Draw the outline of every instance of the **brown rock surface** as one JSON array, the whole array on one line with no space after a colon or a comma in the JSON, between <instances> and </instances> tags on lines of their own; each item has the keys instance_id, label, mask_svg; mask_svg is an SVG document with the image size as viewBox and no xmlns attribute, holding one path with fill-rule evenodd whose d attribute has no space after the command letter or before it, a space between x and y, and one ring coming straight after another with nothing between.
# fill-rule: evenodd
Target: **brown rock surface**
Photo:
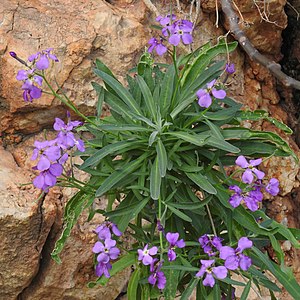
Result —
<instances>
[{"instance_id":1,"label":"brown rock surface","mask_svg":"<svg viewBox=\"0 0 300 300\"><path fill-rule=\"evenodd\" d=\"M0 299L15 299L18 295L31 281L37 272L39 267L40 255L43 248L51 227L54 222L56 215L56 207L52 197L48 197L38 200L38 191L34 189L19 186L30 181L31 174L17 166L11 154L3 149L0 149L0 218L0 286Z\"/></svg>"}]
</instances>

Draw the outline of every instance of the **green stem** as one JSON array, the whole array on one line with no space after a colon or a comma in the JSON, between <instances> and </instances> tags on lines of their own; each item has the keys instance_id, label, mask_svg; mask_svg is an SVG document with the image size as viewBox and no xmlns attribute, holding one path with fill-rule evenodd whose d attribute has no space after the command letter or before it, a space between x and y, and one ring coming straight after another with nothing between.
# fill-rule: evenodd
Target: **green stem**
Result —
<instances>
[{"instance_id":1,"label":"green stem","mask_svg":"<svg viewBox=\"0 0 300 300\"><path fill-rule=\"evenodd\" d=\"M163 254L164 250L163 243L163 235L162 231L159 231L160 247L161 248L160 255L160 259L162 262L163 258ZM162 214L161 216L161 199L159 196L158 201L158 218L160 222L162 221L161 218Z\"/></svg>"},{"instance_id":2,"label":"green stem","mask_svg":"<svg viewBox=\"0 0 300 300\"><path fill-rule=\"evenodd\" d=\"M72 109L75 113L87 122L97 126L97 124L95 123L80 112L70 99L64 94L63 93L64 98L60 95L56 93L56 92L48 81L44 74L36 74L42 77L47 85L51 91L52 95L54 96L67 106Z\"/></svg>"},{"instance_id":3,"label":"green stem","mask_svg":"<svg viewBox=\"0 0 300 300\"><path fill-rule=\"evenodd\" d=\"M217 236L216 230L214 224L210 210L208 204L205 205L207 210L210 221L214 235Z\"/></svg>"}]
</instances>

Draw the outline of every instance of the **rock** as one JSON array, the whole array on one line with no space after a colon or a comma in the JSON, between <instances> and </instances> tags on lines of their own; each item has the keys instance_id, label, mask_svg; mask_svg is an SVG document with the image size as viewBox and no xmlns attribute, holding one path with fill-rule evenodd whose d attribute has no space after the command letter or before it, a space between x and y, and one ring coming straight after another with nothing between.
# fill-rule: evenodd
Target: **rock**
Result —
<instances>
[{"instance_id":1,"label":"rock","mask_svg":"<svg viewBox=\"0 0 300 300\"><path fill-rule=\"evenodd\" d=\"M64 116L66 108L61 106L61 102L51 96L44 94L43 97L31 103L25 103L22 98L21 83L15 79L17 71L23 67L8 54L9 50L17 52L18 56L26 60L29 55L52 46L60 60L48 73L50 80L55 87L54 77L67 93L70 98L84 113L93 114L96 101L96 97L91 85L91 80L95 80L92 70L93 63L98 56L119 75L128 70L133 64L147 42L144 26L140 22L145 18L145 8L141 0L134 6L131 1L122 1L119 9L118 5L111 5L105 1L91 1L87 2L82 0L46 1L5 1L0 8L0 15L3 19L0 34L3 40L2 50L0 49L1 60L2 88L0 95L2 100L0 125L4 134L18 133L27 134L39 131L46 127L50 127L55 116Z\"/></svg>"},{"instance_id":2,"label":"rock","mask_svg":"<svg viewBox=\"0 0 300 300\"><path fill-rule=\"evenodd\" d=\"M39 199L39 193L37 190L27 186L20 186L29 182L32 176L29 172L17 166L11 154L3 149L0 149L0 180L0 238L1 242L0 249L0 299L16 299L25 287L29 285L34 276L38 272L41 252L56 216L56 207L52 197L43 197Z\"/></svg>"}]
</instances>

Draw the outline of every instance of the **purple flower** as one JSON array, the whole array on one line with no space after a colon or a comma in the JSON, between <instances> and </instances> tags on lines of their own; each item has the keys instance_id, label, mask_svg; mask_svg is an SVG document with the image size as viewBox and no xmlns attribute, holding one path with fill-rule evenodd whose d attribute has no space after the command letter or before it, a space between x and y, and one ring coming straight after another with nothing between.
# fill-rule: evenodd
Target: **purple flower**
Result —
<instances>
[{"instance_id":1,"label":"purple flower","mask_svg":"<svg viewBox=\"0 0 300 300\"><path fill-rule=\"evenodd\" d=\"M169 36L170 32L172 29L172 23L176 20L176 16L173 14L172 15L168 14L166 17L158 16L156 19L156 21L161 22L159 23L163 26L162 30L162 34L165 36Z\"/></svg>"},{"instance_id":2,"label":"purple flower","mask_svg":"<svg viewBox=\"0 0 300 300\"><path fill-rule=\"evenodd\" d=\"M59 61L55 55L51 53L53 49L54 48L48 48L48 49L38 52L29 56L28 61L35 63L38 70L44 70L48 68L49 66L49 59L53 60L53 61L57 62Z\"/></svg>"},{"instance_id":3,"label":"purple flower","mask_svg":"<svg viewBox=\"0 0 300 300\"><path fill-rule=\"evenodd\" d=\"M110 275L109 270L112 269L112 265L108 262L108 263L99 262L96 266L95 272L98 277L101 277L103 275L108 278L110 277Z\"/></svg>"},{"instance_id":4,"label":"purple flower","mask_svg":"<svg viewBox=\"0 0 300 300\"><path fill-rule=\"evenodd\" d=\"M161 271L160 270L163 263L163 261L162 261L157 264L158 260L159 259L153 259L152 263L150 265L150 272L152 273L148 278L148 282L153 286L157 285L158 288L162 290L163 289L164 289L166 282L166 278L163 272Z\"/></svg>"},{"instance_id":5,"label":"purple flower","mask_svg":"<svg viewBox=\"0 0 300 300\"><path fill-rule=\"evenodd\" d=\"M172 14L173 15L167 14L164 18L163 16L159 16L156 18L156 22L157 21L163 26L167 26L171 24L171 23L173 23L171 22L176 20L176 15Z\"/></svg>"},{"instance_id":6,"label":"purple flower","mask_svg":"<svg viewBox=\"0 0 300 300\"><path fill-rule=\"evenodd\" d=\"M176 258L176 254L174 250L176 248L174 247L183 248L185 247L185 243L183 239L182 239L178 241L179 235L179 233L172 233L170 232L166 234L166 238L169 243L168 258L169 261L174 261Z\"/></svg>"},{"instance_id":7,"label":"purple flower","mask_svg":"<svg viewBox=\"0 0 300 300\"><path fill-rule=\"evenodd\" d=\"M15 52L11 51L9 53L11 57L16 58L17 58L17 54Z\"/></svg>"},{"instance_id":8,"label":"purple flower","mask_svg":"<svg viewBox=\"0 0 300 300\"><path fill-rule=\"evenodd\" d=\"M142 260L142 263L145 265L149 265L151 264L153 260L152 255L156 255L158 250L157 246L156 248L155 246L149 249L148 248L148 244L146 244L143 250L139 249L137 250L138 252L138 260Z\"/></svg>"},{"instance_id":9,"label":"purple flower","mask_svg":"<svg viewBox=\"0 0 300 300\"><path fill-rule=\"evenodd\" d=\"M229 74L231 74L235 73L235 67L234 63L226 63L225 71Z\"/></svg>"},{"instance_id":10,"label":"purple flower","mask_svg":"<svg viewBox=\"0 0 300 300\"><path fill-rule=\"evenodd\" d=\"M234 249L228 246L224 246L220 248L220 258L224 260L225 260L225 266L226 268L231 270L235 270L239 267L244 271L248 270L252 263L251 258L250 258L242 253L244 249L251 248L253 244L251 240L250 241L247 237L243 237L239 239L238 244L238 248Z\"/></svg>"},{"instance_id":11,"label":"purple flower","mask_svg":"<svg viewBox=\"0 0 300 300\"><path fill-rule=\"evenodd\" d=\"M59 131L58 135L56 140L58 145L64 149L68 149L73 147L76 146L79 151L83 152L85 151L84 142L80 139L76 139L73 132L71 132L74 128L82 124L80 121L70 121L69 119L67 124L63 123L65 122L59 118L55 118L55 122L53 126L54 130Z\"/></svg>"},{"instance_id":12,"label":"purple flower","mask_svg":"<svg viewBox=\"0 0 300 300\"><path fill-rule=\"evenodd\" d=\"M259 204L258 203L262 201L263 197L263 195L261 191L260 190L260 186L255 186L255 189L247 192L243 192L239 187L235 185L236 186L230 186L229 189L235 192L229 199L229 202L231 206L235 208L239 206L240 205L242 201L244 201L246 205L251 211L255 211L259 208Z\"/></svg>"},{"instance_id":13,"label":"purple flower","mask_svg":"<svg viewBox=\"0 0 300 300\"><path fill-rule=\"evenodd\" d=\"M23 91L24 89L23 95L23 99L27 102L32 102L33 99L37 99L41 97L42 93L42 90L38 87L36 85L42 86L42 77L38 75L35 75L35 69L31 69L33 70L19 70L16 79L24 82L22 86Z\"/></svg>"},{"instance_id":14,"label":"purple flower","mask_svg":"<svg viewBox=\"0 0 300 300\"><path fill-rule=\"evenodd\" d=\"M116 259L119 255L120 254L120 250L116 247L115 248L116 242L116 241L111 239L107 239L104 241L104 245L102 242L98 241L95 244L92 251L97 254L98 254L97 259L98 262L107 263L111 260L112 260Z\"/></svg>"},{"instance_id":15,"label":"purple flower","mask_svg":"<svg viewBox=\"0 0 300 300\"><path fill-rule=\"evenodd\" d=\"M175 46L179 46L177 45L179 44L181 40L185 45L190 44L194 41L193 40L191 33L193 29L193 23L187 20L182 20L175 22L170 28L170 32L171 34L169 38L169 43Z\"/></svg>"},{"instance_id":16,"label":"purple flower","mask_svg":"<svg viewBox=\"0 0 300 300\"><path fill-rule=\"evenodd\" d=\"M33 185L36 187L41 189L46 192L50 189L49 188L55 185L57 181L57 177L61 175L63 171L63 167L59 164L58 163L54 163L49 165L48 169L45 170L40 173L33 181ZM37 167L33 168L37 170Z\"/></svg>"},{"instance_id":17,"label":"purple flower","mask_svg":"<svg viewBox=\"0 0 300 300\"><path fill-rule=\"evenodd\" d=\"M198 240L205 253L206 253L210 256L215 256L217 252L213 251L213 247L217 249L218 251L222 246L222 240L220 237L214 236L212 237L206 234L203 234Z\"/></svg>"},{"instance_id":18,"label":"purple flower","mask_svg":"<svg viewBox=\"0 0 300 300\"><path fill-rule=\"evenodd\" d=\"M155 49L157 54L161 56L165 53L167 52L167 47L162 44L163 40L161 39L160 38L160 43L156 38L152 38L148 41L148 45L149 43L150 45L148 49L148 52L151 53Z\"/></svg>"},{"instance_id":19,"label":"purple flower","mask_svg":"<svg viewBox=\"0 0 300 300\"><path fill-rule=\"evenodd\" d=\"M196 94L198 98L198 104L202 107L208 108L212 103L211 93L215 98L220 99L224 99L226 95L226 92L223 90L222 89L218 90L214 88L214 86L216 82L216 80L210 81L212 82L207 83L207 89L199 89Z\"/></svg>"},{"instance_id":20,"label":"purple flower","mask_svg":"<svg viewBox=\"0 0 300 300\"><path fill-rule=\"evenodd\" d=\"M264 178L265 174L265 173L261 171L254 167L260 165L262 161L262 159L250 160L248 164L248 162L244 156L240 156L236 159L235 163L239 166L244 169L246 169L244 172L242 176L242 181L245 183L251 184L252 183L254 179L254 175L260 180Z\"/></svg>"},{"instance_id":21,"label":"purple flower","mask_svg":"<svg viewBox=\"0 0 300 300\"><path fill-rule=\"evenodd\" d=\"M200 260L200 261L202 265L199 271L196 275L196 277L203 277L206 273L206 276L203 281L203 285L213 287L215 283L215 277L219 279L223 279L227 277L227 271L226 267L222 266L214 267L211 266L214 264L215 260Z\"/></svg>"},{"instance_id":22,"label":"purple flower","mask_svg":"<svg viewBox=\"0 0 300 300\"><path fill-rule=\"evenodd\" d=\"M267 192L273 196L276 196L279 192L279 181L275 178L271 178L269 182L266 186L265 188Z\"/></svg>"},{"instance_id":23,"label":"purple flower","mask_svg":"<svg viewBox=\"0 0 300 300\"><path fill-rule=\"evenodd\" d=\"M108 239L110 239L112 234L111 231L117 236L121 236L122 234L122 232L118 229L117 225L109 221L106 221L101 225L96 228L95 231L98 235L99 239L103 240Z\"/></svg>"}]
</instances>

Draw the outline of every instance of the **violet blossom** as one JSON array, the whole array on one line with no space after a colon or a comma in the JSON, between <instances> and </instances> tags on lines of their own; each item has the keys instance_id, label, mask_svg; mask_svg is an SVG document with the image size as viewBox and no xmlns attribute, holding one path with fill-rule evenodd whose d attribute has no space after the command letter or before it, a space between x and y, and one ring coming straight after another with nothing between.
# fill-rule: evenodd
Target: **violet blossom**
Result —
<instances>
[{"instance_id":1,"label":"violet blossom","mask_svg":"<svg viewBox=\"0 0 300 300\"><path fill-rule=\"evenodd\" d=\"M279 181L275 178L271 178L269 182L265 187L265 190L270 194L273 196L276 196L279 192Z\"/></svg>"},{"instance_id":2,"label":"violet blossom","mask_svg":"<svg viewBox=\"0 0 300 300\"><path fill-rule=\"evenodd\" d=\"M213 267L211 266L214 264L215 260L200 260L200 261L202 265L199 271L196 275L196 277L203 277L206 273L206 275L203 281L203 285L213 287L215 284L215 277L218 279L223 279L227 277L227 268L223 266Z\"/></svg>"},{"instance_id":3,"label":"violet blossom","mask_svg":"<svg viewBox=\"0 0 300 300\"><path fill-rule=\"evenodd\" d=\"M167 47L161 43L163 43L163 41L161 37L159 42L156 38L152 38L148 41L148 45L149 43L150 45L148 49L148 52L151 53L155 49L157 54L160 56L167 52Z\"/></svg>"},{"instance_id":4,"label":"violet blossom","mask_svg":"<svg viewBox=\"0 0 300 300\"><path fill-rule=\"evenodd\" d=\"M95 231L98 235L99 239L103 240L108 239L110 239L112 235L112 233L116 235L117 236L121 236L122 234L122 232L118 229L117 225L109 221L105 221L105 222L96 228Z\"/></svg>"},{"instance_id":5,"label":"violet blossom","mask_svg":"<svg viewBox=\"0 0 300 300\"><path fill-rule=\"evenodd\" d=\"M242 168L245 169L245 170L242 176L242 181L245 183L251 184L252 183L254 179L254 175L260 180L264 178L265 174L265 173L261 171L256 168L255 167L261 164L262 160L263 159L259 159L251 160L248 162L245 157L241 155L236 159L235 163Z\"/></svg>"},{"instance_id":6,"label":"violet blossom","mask_svg":"<svg viewBox=\"0 0 300 300\"><path fill-rule=\"evenodd\" d=\"M49 188L55 185L57 181L57 177L61 175L63 171L63 167L58 163L53 163L55 164L50 164L49 168L40 172L38 176L34 178L33 183L34 186L41 189L46 192L48 192ZM32 168L37 170L37 167Z\"/></svg>"},{"instance_id":7,"label":"violet blossom","mask_svg":"<svg viewBox=\"0 0 300 300\"><path fill-rule=\"evenodd\" d=\"M176 17L173 13L172 15L168 14L164 17L160 16L159 15L156 19L160 24L161 25L163 26L162 30L162 34L167 37L168 36L169 36L172 29L172 25L176 19Z\"/></svg>"},{"instance_id":8,"label":"violet blossom","mask_svg":"<svg viewBox=\"0 0 300 300\"><path fill-rule=\"evenodd\" d=\"M43 78L40 76L35 74L35 69L29 70L31 69L27 70L19 70L16 79L24 82L22 86L23 94L23 99L27 102L32 102L33 99L37 99L41 97L42 93L42 89L37 86L42 86L42 84Z\"/></svg>"},{"instance_id":9,"label":"violet blossom","mask_svg":"<svg viewBox=\"0 0 300 300\"><path fill-rule=\"evenodd\" d=\"M108 238L104 241L104 245L102 242L98 241L95 244L92 250L95 254L99 254L97 256L97 260L98 262L107 263L111 260L112 260L116 259L119 255L120 254L120 250L116 247L115 248L116 242L117 241Z\"/></svg>"},{"instance_id":10,"label":"violet blossom","mask_svg":"<svg viewBox=\"0 0 300 300\"><path fill-rule=\"evenodd\" d=\"M231 74L235 73L235 67L234 63L226 63L225 70L228 74Z\"/></svg>"},{"instance_id":11,"label":"violet blossom","mask_svg":"<svg viewBox=\"0 0 300 300\"><path fill-rule=\"evenodd\" d=\"M146 244L143 250L139 249L137 250L138 252L138 260L141 260L144 265L149 265L151 264L153 260L152 256L157 254L158 248L155 246L149 249L148 248L148 244Z\"/></svg>"},{"instance_id":12,"label":"violet blossom","mask_svg":"<svg viewBox=\"0 0 300 300\"><path fill-rule=\"evenodd\" d=\"M234 186L230 186L229 189L235 192L229 199L229 202L231 206L235 208L239 206L243 201L251 211L255 211L258 210L259 206L259 201L260 203L263 199L263 195L261 191L260 190L261 186L254 186L256 187L252 190L244 192L241 188L235 185Z\"/></svg>"},{"instance_id":13,"label":"violet blossom","mask_svg":"<svg viewBox=\"0 0 300 300\"><path fill-rule=\"evenodd\" d=\"M213 251L213 247L217 249L218 251L222 246L222 240L220 237L214 236L212 237L207 234L203 234L198 240L205 253L209 255L210 256L214 256L216 255L216 251Z\"/></svg>"},{"instance_id":14,"label":"violet blossom","mask_svg":"<svg viewBox=\"0 0 300 300\"><path fill-rule=\"evenodd\" d=\"M192 44L193 40L191 33L193 29L193 23L187 20L179 20L172 24L170 28L170 32L169 43L177 47L181 40L185 45Z\"/></svg>"},{"instance_id":15,"label":"violet blossom","mask_svg":"<svg viewBox=\"0 0 300 300\"><path fill-rule=\"evenodd\" d=\"M169 243L168 255L168 259L169 261L173 261L176 259L176 255L175 251L174 251L176 247L180 248L184 248L185 247L185 243L183 239L179 240L179 233L172 233L170 232L166 234L166 238Z\"/></svg>"},{"instance_id":16,"label":"violet blossom","mask_svg":"<svg viewBox=\"0 0 300 300\"><path fill-rule=\"evenodd\" d=\"M96 265L95 272L98 277L101 277L103 275L108 278L110 277L109 269L110 270L112 269L112 265L108 262L109 263L100 262Z\"/></svg>"},{"instance_id":17,"label":"violet blossom","mask_svg":"<svg viewBox=\"0 0 300 300\"><path fill-rule=\"evenodd\" d=\"M245 249L251 248L253 244L251 240L250 241L247 237L243 237L239 239L238 244L238 248L234 249L228 246L224 246L220 248L220 258L226 261L225 262L224 264L227 269L232 270L236 270L239 266L242 270L246 271L248 270L252 263L251 258L250 258L242 253Z\"/></svg>"},{"instance_id":18,"label":"violet blossom","mask_svg":"<svg viewBox=\"0 0 300 300\"><path fill-rule=\"evenodd\" d=\"M69 119L67 124L63 123L65 122L59 118L55 118L55 122L53 126L54 130L58 131L58 134L56 139L59 146L65 149L68 149L73 147L75 145L80 152L84 152L85 151L84 142L80 139L76 139L74 134L72 131L74 128L82 124L80 121L70 121Z\"/></svg>"},{"instance_id":19,"label":"violet blossom","mask_svg":"<svg viewBox=\"0 0 300 300\"><path fill-rule=\"evenodd\" d=\"M44 70L48 68L50 63L49 59L54 61L57 62L59 61L57 57L52 52L53 48L48 48L48 49L40 51L36 53L29 56L28 61L33 63L39 71L40 70Z\"/></svg>"},{"instance_id":20,"label":"violet blossom","mask_svg":"<svg viewBox=\"0 0 300 300\"><path fill-rule=\"evenodd\" d=\"M211 95L216 98L219 99L223 99L226 97L226 93L223 89L217 90L214 86L216 82L216 79L215 79L208 83L207 84L207 89L199 89L196 94L198 98L198 104L202 107L208 108L212 103L212 99Z\"/></svg>"},{"instance_id":21,"label":"violet blossom","mask_svg":"<svg viewBox=\"0 0 300 300\"><path fill-rule=\"evenodd\" d=\"M75 146L79 149L78 150L83 152L85 150L83 141L79 139L75 139L75 135L70 131L77 126L82 123L78 121L69 121L67 125L61 120L57 118L55 125L60 130L56 138L52 140L44 141L35 141L34 145L35 145L31 159L34 160L39 159L36 166L32 168L41 172L33 181L34 186L43 189L46 193L49 189L49 188L55 185L57 181L57 177L61 175L63 171L63 164L67 161L68 157L68 153L65 151ZM64 134L65 132L68 134L68 138L72 138L72 142L65 142Z\"/></svg>"},{"instance_id":22,"label":"violet blossom","mask_svg":"<svg viewBox=\"0 0 300 300\"><path fill-rule=\"evenodd\" d=\"M165 275L161 270L161 266L162 268L163 261L159 262L158 263L158 259L154 258L156 259L153 259L150 265L150 271L151 273L149 277L148 278L148 282L153 286L157 285L156 286L161 290L164 289L164 288L166 284L166 279Z\"/></svg>"}]
</instances>

